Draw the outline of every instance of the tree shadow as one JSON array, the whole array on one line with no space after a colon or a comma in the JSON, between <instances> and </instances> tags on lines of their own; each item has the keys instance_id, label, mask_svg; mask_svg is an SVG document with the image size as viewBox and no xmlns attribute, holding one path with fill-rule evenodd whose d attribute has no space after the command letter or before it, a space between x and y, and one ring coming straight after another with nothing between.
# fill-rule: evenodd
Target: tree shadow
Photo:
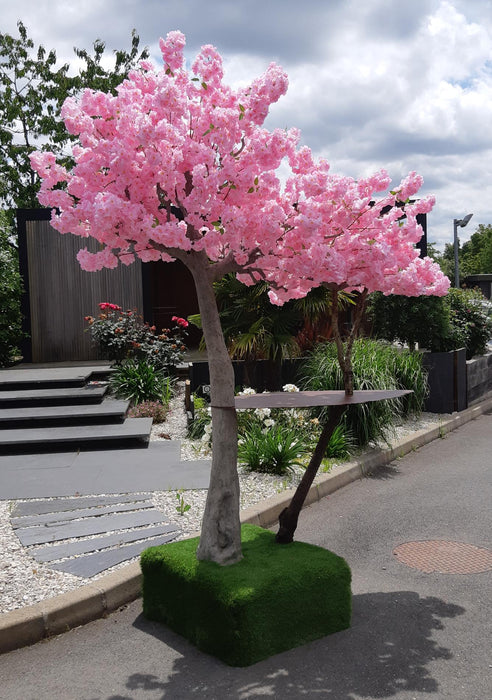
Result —
<instances>
[{"instance_id":1,"label":"tree shadow","mask_svg":"<svg viewBox=\"0 0 492 700\"><path fill-rule=\"evenodd\" d=\"M465 609L434 597L422 597L410 590L382 593L368 593L354 596L352 625L350 629L280 654L246 668L233 668L198 650L181 637L164 626L148 621L141 615L133 622L136 628L154 636L179 654L169 675L161 678L148 674L132 674L126 681L128 696L112 696L106 700L131 700L138 691L138 697L145 697L146 690L157 698L156 691L162 691L161 698L189 698L198 697L247 699L261 697L297 698L305 696L327 697L336 700L353 700L354 696L368 698L385 698L402 692L439 693L439 686L428 667L430 663L439 660L450 661L453 657L451 651L433 639L434 631L444 629L443 620L463 614Z\"/></svg>"}]
</instances>

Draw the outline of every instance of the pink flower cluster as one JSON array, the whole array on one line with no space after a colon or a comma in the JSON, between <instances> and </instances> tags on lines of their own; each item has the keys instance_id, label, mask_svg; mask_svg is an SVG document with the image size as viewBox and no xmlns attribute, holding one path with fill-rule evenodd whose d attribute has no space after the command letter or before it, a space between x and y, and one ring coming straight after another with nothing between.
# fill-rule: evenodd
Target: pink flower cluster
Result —
<instances>
[{"instance_id":1,"label":"pink flower cluster","mask_svg":"<svg viewBox=\"0 0 492 700\"><path fill-rule=\"evenodd\" d=\"M360 289L410 295L445 294L450 283L431 259L420 259L415 245L423 234L415 217L432 209L433 198L416 199L423 178L413 172L389 192L390 180L384 171L359 180L332 174L325 159L315 160L308 147L299 148L300 133L295 129L270 131L262 127L270 106L287 91L287 75L275 63L248 86L235 91L223 82L222 58L213 46L204 46L188 73L184 66L185 37L179 32L172 32L159 42L165 66L157 72L147 61L120 85L116 96L85 90L80 99L66 99L62 114L68 130L79 136L79 145L72 150L76 165L70 173L56 163L54 154L39 151L31 156L32 165L42 179L39 203L58 209L51 221L57 230L97 239L102 247L97 254L81 249L77 259L86 271L117 267L119 262L170 260L184 252L204 251L211 263L232 261L240 279L248 285L261 278L271 281L273 304L304 296L311 288L324 284L339 289ZM291 169L283 185L278 173L281 164Z\"/></svg>"},{"instance_id":2,"label":"pink flower cluster","mask_svg":"<svg viewBox=\"0 0 492 700\"><path fill-rule=\"evenodd\" d=\"M173 315L172 320L172 321L182 328L186 328L189 326L189 322L185 319L180 317L174 316Z\"/></svg>"}]
</instances>

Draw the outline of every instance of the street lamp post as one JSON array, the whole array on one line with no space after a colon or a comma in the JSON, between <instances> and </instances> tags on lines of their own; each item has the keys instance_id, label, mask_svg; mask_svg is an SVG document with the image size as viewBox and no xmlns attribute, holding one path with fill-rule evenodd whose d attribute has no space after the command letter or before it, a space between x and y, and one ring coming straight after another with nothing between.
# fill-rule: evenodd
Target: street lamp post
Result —
<instances>
[{"instance_id":1,"label":"street lamp post","mask_svg":"<svg viewBox=\"0 0 492 700\"><path fill-rule=\"evenodd\" d=\"M454 219L454 279L455 287L459 289L459 255L458 257L459 249L458 235L457 231L458 227L465 227L473 216L472 212L471 214L466 215L463 219Z\"/></svg>"}]
</instances>

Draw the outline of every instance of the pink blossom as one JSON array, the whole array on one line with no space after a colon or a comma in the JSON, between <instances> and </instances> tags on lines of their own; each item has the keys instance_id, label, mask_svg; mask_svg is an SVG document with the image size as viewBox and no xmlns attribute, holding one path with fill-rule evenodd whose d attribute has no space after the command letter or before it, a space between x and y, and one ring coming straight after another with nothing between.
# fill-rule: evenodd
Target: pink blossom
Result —
<instances>
[{"instance_id":1,"label":"pink blossom","mask_svg":"<svg viewBox=\"0 0 492 700\"><path fill-rule=\"evenodd\" d=\"M422 178L413 171L393 188L384 169L360 180L332 173L326 160L315 158L308 146L301 146L298 129L269 131L262 126L269 109L287 90L288 79L281 67L273 64L248 86L235 91L223 82L222 57L212 45L203 46L189 73L184 68L185 38L181 32L170 32L160 44L165 66L157 72L149 63L131 72L114 96L86 89L79 100L67 99L62 111L68 129L79 136L80 143L72 149L76 165L69 174L51 153L33 153L30 162L41 178L40 203L59 209L52 215L52 225L61 232L94 237L102 247L96 254L82 249L77 256L83 269L97 270L135 261L171 260L178 254L203 252L212 263L233 260L240 279L248 285L261 278L272 283L271 300L277 304L306 295L310 289L323 284L340 289L380 290L384 293L444 295L450 283L432 261L419 259L415 246L422 234L416 215L430 211L434 202L433 197L417 198ZM284 186L277 172L281 165L290 168Z\"/></svg>"}]
</instances>

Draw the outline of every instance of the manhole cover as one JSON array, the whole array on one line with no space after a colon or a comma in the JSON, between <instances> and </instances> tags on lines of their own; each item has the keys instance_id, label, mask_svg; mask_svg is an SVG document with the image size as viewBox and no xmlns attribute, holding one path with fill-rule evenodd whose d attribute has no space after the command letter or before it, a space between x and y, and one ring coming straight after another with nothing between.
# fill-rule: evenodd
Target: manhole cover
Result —
<instances>
[{"instance_id":1,"label":"manhole cover","mask_svg":"<svg viewBox=\"0 0 492 700\"><path fill-rule=\"evenodd\" d=\"M492 570L492 551L487 549L464 543L437 540L439 541L419 541L403 543L394 549L393 553L401 563L426 573L436 572L441 573L464 574L479 573Z\"/></svg>"}]
</instances>

